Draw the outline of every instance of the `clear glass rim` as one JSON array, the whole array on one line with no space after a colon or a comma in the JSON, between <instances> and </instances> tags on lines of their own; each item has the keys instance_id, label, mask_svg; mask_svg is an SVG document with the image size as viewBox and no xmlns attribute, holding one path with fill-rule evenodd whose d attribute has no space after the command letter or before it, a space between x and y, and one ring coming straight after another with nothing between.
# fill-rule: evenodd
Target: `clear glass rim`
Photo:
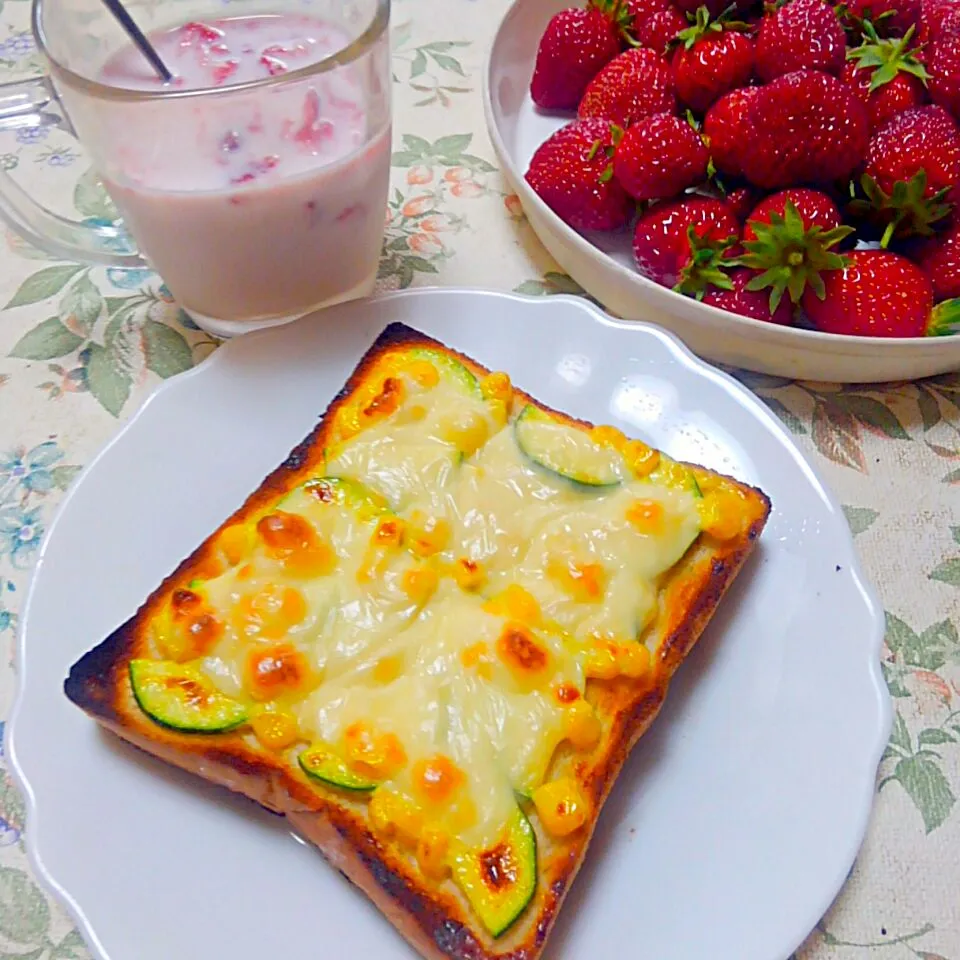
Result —
<instances>
[{"instance_id":1,"label":"clear glass rim","mask_svg":"<svg viewBox=\"0 0 960 960\"><path fill-rule=\"evenodd\" d=\"M48 62L55 77L87 95L107 100L137 102L225 96L285 85L333 70L357 60L371 49L385 33L389 24L391 0L376 0L374 13L364 30L349 44L340 50L314 63L280 75L219 87L182 90L171 88L145 91L112 86L84 76L64 65L50 53L43 28L43 0L33 0L31 14L31 27L38 48Z\"/></svg>"}]
</instances>

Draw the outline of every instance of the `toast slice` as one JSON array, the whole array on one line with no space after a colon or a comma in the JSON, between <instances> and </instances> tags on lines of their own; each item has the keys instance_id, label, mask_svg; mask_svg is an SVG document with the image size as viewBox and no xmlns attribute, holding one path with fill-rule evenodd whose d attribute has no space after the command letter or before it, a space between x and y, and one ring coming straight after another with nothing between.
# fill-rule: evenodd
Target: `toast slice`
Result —
<instances>
[{"instance_id":1,"label":"toast slice","mask_svg":"<svg viewBox=\"0 0 960 960\"><path fill-rule=\"evenodd\" d=\"M534 960L540 955L621 766L662 705L671 676L691 650L763 529L771 506L763 492L696 466L678 463L609 427L598 427L549 409L475 361L396 323L382 332L312 432L229 519L155 589L136 614L71 667L65 694L99 723L149 753L241 794L283 816L373 901L422 956L431 960Z\"/></svg>"}]
</instances>

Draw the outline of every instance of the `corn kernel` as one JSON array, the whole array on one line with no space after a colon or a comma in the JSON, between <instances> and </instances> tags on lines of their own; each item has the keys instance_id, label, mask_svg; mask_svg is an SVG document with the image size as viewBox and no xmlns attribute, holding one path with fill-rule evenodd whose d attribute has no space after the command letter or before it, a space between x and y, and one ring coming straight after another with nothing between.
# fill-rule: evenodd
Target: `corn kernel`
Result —
<instances>
[{"instance_id":1,"label":"corn kernel","mask_svg":"<svg viewBox=\"0 0 960 960\"><path fill-rule=\"evenodd\" d=\"M468 796L461 796L449 814L448 819L451 827L456 833L460 833L473 827L477 822L477 812L475 804Z\"/></svg>"},{"instance_id":2,"label":"corn kernel","mask_svg":"<svg viewBox=\"0 0 960 960\"><path fill-rule=\"evenodd\" d=\"M411 600L420 604L425 603L437 589L439 578L438 574L434 569L426 567L408 569L403 575L402 582L402 589Z\"/></svg>"},{"instance_id":3,"label":"corn kernel","mask_svg":"<svg viewBox=\"0 0 960 960\"><path fill-rule=\"evenodd\" d=\"M611 642L600 641L587 652L584 664L584 670L587 677L595 679L608 680L615 678L620 672L617 656L617 645Z\"/></svg>"},{"instance_id":4,"label":"corn kernel","mask_svg":"<svg viewBox=\"0 0 960 960\"><path fill-rule=\"evenodd\" d=\"M421 386L428 389L436 386L439 382L439 374L436 367L429 361L421 359L415 359L408 362L406 366L406 372L413 380Z\"/></svg>"},{"instance_id":5,"label":"corn kernel","mask_svg":"<svg viewBox=\"0 0 960 960\"><path fill-rule=\"evenodd\" d=\"M486 612L496 615L508 617L526 624L534 625L538 624L541 618L541 613L539 603L531 593L517 584L511 584L507 588L484 603L483 608Z\"/></svg>"},{"instance_id":6,"label":"corn kernel","mask_svg":"<svg viewBox=\"0 0 960 960\"><path fill-rule=\"evenodd\" d=\"M399 547L403 541L406 526L403 520L398 517L382 518L377 525L372 538L372 542L378 545L385 546Z\"/></svg>"},{"instance_id":7,"label":"corn kernel","mask_svg":"<svg viewBox=\"0 0 960 960\"><path fill-rule=\"evenodd\" d=\"M499 426L504 426L507 422L509 418L509 411L510 409L508 401L498 400L495 399L488 401L488 410L493 421Z\"/></svg>"},{"instance_id":8,"label":"corn kernel","mask_svg":"<svg viewBox=\"0 0 960 960\"><path fill-rule=\"evenodd\" d=\"M384 657L377 662L372 671L374 680L378 683L383 684L387 684L398 678L403 671L404 661L402 655L397 654Z\"/></svg>"},{"instance_id":9,"label":"corn kernel","mask_svg":"<svg viewBox=\"0 0 960 960\"><path fill-rule=\"evenodd\" d=\"M661 456L658 450L652 448L638 440L629 440L622 449L624 458L632 472L639 478L646 477L658 467L661 461Z\"/></svg>"},{"instance_id":10,"label":"corn kernel","mask_svg":"<svg viewBox=\"0 0 960 960\"><path fill-rule=\"evenodd\" d=\"M281 750L295 743L299 737L299 731L296 719L291 714L281 711L268 712L264 711L256 714L251 718L251 727L255 735L262 745L271 750Z\"/></svg>"},{"instance_id":11,"label":"corn kernel","mask_svg":"<svg viewBox=\"0 0 960 960\"><path fill-rule=\"evenodd\" d=\"M416 845L423 825L422 814L415 804L391 791L380 788L372 795L368 808L371 824L376 832L385 839L396 839L410 846Z\"/></svg>"},{"instance_id":12,"label":"corn kernel","mask_svg":"<svg viewBox=\"0 0 960 960\"><path fill-rule=\"evenodd\" d=\"M302 622L308 614L308 608L303 593L292 587L282 587L276 584L269 584L257 593L243 595L237 605L234 618L236 630L243 636L257 636L270 639L279 639L285 636L291 628Z\"/></svg>"},{"instance_id":13,"label":"corn kernel","mask_svg":"<svg viewBox=\"0 0 960 960\"><path fill-rule=\"evenodd\" d=\"M593 708L587 701L581 699L571 704L564 714L563 729L567 740L578 750L588 750L595 746L601 736L602 728L600 721Z\"/></svg>"},{"instance_id":14,"label":"corn kernel","mask_svg":"<svg viewBox=\"0 0 960 960\"><path fill-rule=\"evenodd\" d=\"M253 544L252 530L244 524L233 524L222 531L218 538L218 546L231 566L238 564L248 555Z\"/></svg>"},{"instance_id":15,"label":"corn kernel","mask_svg":"<svg viewBox=\"0 0 960 960\"><path fill-rule=\"evenodd\" d=\"M631 679L639 679L645 676L650 672L652 664L652 657L647 647L641 642L632 641L620 645L617 650L616 658L620 673Z\"/></svg>"},{"instance_id":16,"label":"corn kernel","mask_svg":"<svg viewBox=\"0 0 960 960\"><path fill-rule=\"evenodd\" d=\"M266 646L259 646L249 655L246 665L246 685L253 697L262 700L272 699L282 694L303 689L311 682L313 676L305 656L290 643L283 643Z\"/></svg>"},{"instance_id":17,"label":"corn kernel","mask_svg":"<svg viewBox=\"0 0 960 960\"><path fill-rule=\"evenodd\" d=\"M417 555L423 557L429 557L443 550L449 541L452 531L449 523L442 518L427 517L419 511L413 511L408 526L407 544L410 550Z\"/></svg>"},{"instance_id":18,"label":"corn kernel","mask_svg":"<svg viewBox=\"0 0 960 960\"><path fill-rule=\"evenodd\" d=\"M561 837L567 836L579 829L585 824L588 816L587 803L576 781L571 778L564 777L557 780L546 783L535 789L532 798L540 820L545 829L554 836Z\"/></svg>"},{"instance_id":19,"label":"corn kernel","mask_svg":"<svg viewBox=\"0 0 960 960\"><path fill-rule=\"evenodd\" d=\"M449 834L437 825L430 824L423 828L417 844L416 855L418 864L422 872L426 877L438 881L444 879L449 872L449 866L447 860L450 844Z\"/></svg>"},{"instance_id":20,"label":"corn kernel","mask_svg":"<svg viewBox=\"0 0 960 960\"><path fill-rule=\"evenodd\" d=\"M401 379L389 376L384 379L379 391L361 411L361 424L365 418L368 422L384 418L397 410L401 406L406 395L406 390Z\"/></svg>"},{"instance_id":21,"label":"corn kernel","mask_svg":"<svg viewBox=\"0 0 960 960\"><path fill-rule=\"evenodd\" d=\"M481 393L486 400L498 400L505 403L512 399L512 384L508 374L501 372L493 372L482 378L480 382Z\"/></svg>"},{"instance_id":22,"label":"corn kernel","mask_svg":"<svg viewBox=\"0 0 960 960\"><path fill-rule=\"evenodd\" d=\"M481 564L466 557L460 557L453 565L453 572L454 578L460 588L466 591L475 591L484 583L485 574Z\"/></svg>"},{"instance_id":23,"label":"corn kernel","mask_svg":"<svg viewBox=\"0 0 960 960\"><path fill-rule=\"evenodd\" d=\"M470 456L485 443L489 435L489 428L486 420L478 414L471 414L446 424L442 431L442 438L451 443L465 456Z\"/></svg>"},{"instance_id":24,"label":"corn kernel","mask_svg":"<svg viewBox=\"0 0 960 960\"><path fill-rule=\"evenodd\" d=\"M600 600L604 593L607 576L602 565L595 563L580 563L555 559L548 561L547 572L554 581L577 602L595 602Z\"/></svg>"},{"instance_id":25,"label":"corn kernel","mask_svg":"<svg viewBox=\"0 0 960 960\"><path fill-rule=\"evenodd\" d=\"M434 805L446 803L465 782L465 775L446 755L438 754L428 759L419 761L413 767L413 781L417 792L421 798Z\"/></svg>"},{"instance_id":26,"label":"corn kernel","mask_svg":"<svg viewBox=\"0 0 960 960\"><path fill-rule=\"evenodd\" d=\"M412 403L403 407L398 413L397 418L397 423L413 423L422 421L426 417L427 409L421 404Z\"/></svg>"},{"instance_id":27,"label":"corn kernel","mask_svg":"<svg viewBox=\"0 0 960 960\"><path fill-rule=\"evenodd\" d=\"M550 653L524 625L516 622L507 622L497 642L497 653L502 662L510 669L516 679L525 684L542 677L550 667L551 659Z\"/></svg>"},{"instance_id":28,"label":"corn kernel","mask_svg":"<svg viewBox=\"0 0 960 960\"><path fill-rule=\"evenodd\" d=\"M727 492L721 488L715 491L700 501L700 515L702 529L710 535L721 541L729 540L735 537L741 532L743 521L742 505L736 494Z\"/></svg>"},{"instance_id":29,"label":"corn kernel","mask_svg":"<svg viewBox=\"0 0 960 960\"><path fill-rule=\"evenodd\" d=\"M376 734L367 723L358 722L350 725L345 732L345 750L347 761L359 772L377 779L388 779L400 771L407 762L407 756L398 738L392 733Z\"/></svg>"},{"instance_id":30,"label":"corn kernel","mask_svg":"<svg viewBox=\"0 0 960 960\"><path fill-rule=\"evenodd\" d=\"M631 504L626 513L626 520L640 533L646 535L655 535L663 531L664 511L663 505L656 500L644 499L638 499Z\"/></svg>"},{"instance_id":31,"label":"corn kernel","mask_svg":"<svg viewBox=\"0 0 960 960\"><path fill-rule=\"evenodd\" d=\"M590 431L590 438L597 444L604 447L610 447L616 450L622 450L627 441L626 436L619 430L611 426L601 425L592 428Z\"/></svg>"}]
</instances>

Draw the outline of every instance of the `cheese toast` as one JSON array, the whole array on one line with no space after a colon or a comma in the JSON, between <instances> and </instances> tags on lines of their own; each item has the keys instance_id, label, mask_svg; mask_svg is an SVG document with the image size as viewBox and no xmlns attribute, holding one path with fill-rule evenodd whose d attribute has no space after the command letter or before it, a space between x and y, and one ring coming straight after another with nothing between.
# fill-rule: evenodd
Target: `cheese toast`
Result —
<instances>
[{"instance_id":1,"label":"cheese toast","mask_svg":"<svg viewBox=\"0 0 960 960\"><path fill-rule=\"evenodd\" d=\"M240 793L284 817L374 902L403 936L428 960L536 960L581 863L603 803L632 747L660 711L671 676L690 651L763 530L771 504L761 491L697 466L680 463L611 427L592 425L543 406L498 373L403 325L393 324L379 336L312 432L236 511L159 585L135 615L70 668L65 694L99 723L149 753Z\"/></svg>"}]
</instances>

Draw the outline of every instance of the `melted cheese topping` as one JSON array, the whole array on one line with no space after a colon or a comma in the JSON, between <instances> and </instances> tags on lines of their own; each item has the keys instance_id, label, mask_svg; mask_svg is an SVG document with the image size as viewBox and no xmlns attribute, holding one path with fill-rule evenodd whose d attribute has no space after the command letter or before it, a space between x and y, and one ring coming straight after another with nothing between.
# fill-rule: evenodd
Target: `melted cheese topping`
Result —
<instances>
[{"instance_id":1,"label":"melted cheese topping","mask_svg":"<svg viewBox=\"0 0 960 960\"><path fill-rule=\"evenodd\" d=\"M612 643L631 646L656 614L659 578L679 560L699 533L702 509L690 485L658 483L634 474L609 449L602 452L573 427L551 427L568 457L583 453L583 468L614 462L623 480L608 487L584 487L536 462L518 446L514 422L505 422L504 406L443 369L407 368L397 353L382 360L363 389L338 413L338 443L327 452L326 477L354 480L384 499L364 498L359 486L342 498L322 496L308 483L224 538L225 570L172 596L173 614L154 629L161 654L196 663L222 693L295 719L296 742L284 752L295 768L297 754L310 744L328 744L362 775L369 775L470 845L491 843L516 807L515 792L528 795L545 780L557 745L564 739L569 704L583 694L591 662ZM197 641L191 655L183 655L183 635Z\"/></svg>"}]
</instances>

